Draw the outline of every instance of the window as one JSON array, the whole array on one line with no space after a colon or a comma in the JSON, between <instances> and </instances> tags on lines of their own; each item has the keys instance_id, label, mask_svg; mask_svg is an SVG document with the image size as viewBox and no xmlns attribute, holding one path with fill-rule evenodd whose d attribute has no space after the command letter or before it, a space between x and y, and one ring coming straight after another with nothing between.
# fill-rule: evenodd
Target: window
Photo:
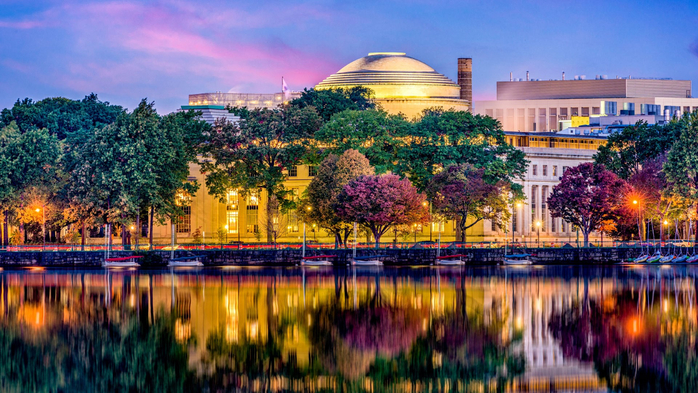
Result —
<instances>
[{"instance_id":1,"label":"window","mask_svg":"<svg viewBox=\"0 0 698 393\"><path fill-rule=\"evenodd\" d=\"M238 232L239 220L239 212L237 211L230 211L230 210L226 212L226 213L228 233L231 234L237 234Z\"/></svg>"},{"instance_id":2,"label":"window","mask_svg":"<svg viewBox=\"0 0 698 393\"><path fill-rule=\"evenodd\" d=\"M551 232L554 233L555 233L557 228L556 227L557 220L556 218L552 218L551 221Z\"/></svg>"},{"instance_id":3,"label":"window","mask_svg":"<svg viewBox=\"0 0 698 393\"><path fill-rule=\"evenodd\" d=\"M317 167L315 166L308 166L308 176L311 177L317 176Z\"/></svg>"},{"instance_id":4,"label":"window","mask_svg":"<svg viewBox=\"0 0 698 393\"><path fill-rule=\"evenodd\" d=\"M563 174L568 170L566 169L570 168L566 166L563 166L563 170L562 168Z\"/></svg>"},{"instance_id":5,"label":"window","mask_svg":"<svg viewBox=\"0 0 698 393\"><path fill-rule=\"evenodd\" d=\"M176 225L176 233L189 233L191 230L191 206L183 206L182 209L183 214L180 216L178 221Z\"/></svg>"},{"instance_id":6,"label":"window","mask_svg":"<svg viewBox=\"0 0 698 393\"><path fill-rule=\"evenodd\" d=\"M239 200L239 195L238 190L229 190L226 196L226 200L227 204L226 209L229 211L234 210L238 210Z\"/></svg>"},{"instance_id":7,"label":"window","mask_svg":"<svg viewBox=\"0 0 698 393\"><path fill-rule=\"evenodd\" d=\"M512 231L513 233L517 231L517 226L518 228L517 221L518 209L516 208L514 208L512 214Z\"/></svg>"},{"instance_id":8,"label":"window","mask_svg":"<svg viewBox=\"0 0 698 393\"><path fill-rule=\"evenodd\" d=\"M537 165L532 165L532 174L533 176L537 176Z\"/></svg>"},{"instance_id":9,"label":"window","mask_svg":"<svg viewBox=\"0 0 698 393\"><path fill-rule=\"evenodd\" d=\"M543 176L547 176L547 165L543 165L542 168L542 172L543 170L542 174Z\"/></svg>"},{"instance_id":10,"label":"window","mask_svg":"<svg viewBox=\"0 0 698 393\"><path fill-rule=\"evenodd\" d=\"M288 232L293 233L298 233L299 231L299 223L298 216L296 210L291 210L293 211L289 211L287 219L288 224L287 227Z\"/></svg>"},{"instance_id":11,"label":"window","mask_svg":"<svg viewBox=\"0 0 698 393\"><path fill-rule=\"evenodd\" d=\"M259 199L257 191L252 191L247 195L246 228L247 233L255 233L259 232L258 217Z\"/></svg>"},{"instance_id":12,"label":"window","mask_svg":"<svg viewBox=\"0 0 698 393\"><path fill-rule=\"evenodd\" d=\"M288 174L289 172L289 177L297 177L298 175L298 170L297 166L291 166L289 169Z\"/></svg>"},{"instance_id":13,"label":"window","mask_svg":"<svg viewBox=\"0 0 698 393\"><path fill-rule=\"evenodd\" d=\"M557 167L555 164L552 168L552 176L557 176Z\"/></svg>"}]
</instances>

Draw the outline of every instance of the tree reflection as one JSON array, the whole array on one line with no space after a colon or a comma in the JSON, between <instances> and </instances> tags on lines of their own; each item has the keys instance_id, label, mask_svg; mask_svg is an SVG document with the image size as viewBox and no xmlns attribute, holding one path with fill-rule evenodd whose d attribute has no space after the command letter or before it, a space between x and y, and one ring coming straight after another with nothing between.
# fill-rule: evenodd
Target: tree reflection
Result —
<instances>
[{"instance_id":1,"label":"tree reflection","mask_svg":"<svg viewBox=\"0 0 698 393\"><path fill-rule=\"evenodd\" d=\"M177 340L175 332L175 317L163 311L159 312L152 324L144 323L136 318L128 318L116 323L110 317L111 309L95 307L95 309L79 311L74 323L62 323L38 332L14 316L0 321L0 359L0 377L2 391L17 392L73 392L110 391L133 392L186 392L198 390L194 374L188 367L188 346L191 339L185 342Z\"/></svg>"},{"instance_id":2,"label":"tree reflection","mask_svg":"<svg viewBox=\"0 0 698 393\"><path fill-rule=\"evenodd\" d=\"M550 317L549 329L554 337L560 341L565 355L580 360L593 362L599 376L615 392L679 392L694 391L698 378L698 363L696 359L696 313L692 306L695 296L693 287L674 277L675 282L662 279L641 284L639 291L626 288L616 290L610 296L593 299L586 298L580 302L572 303L566 308Z\"/></svg>"}]
</instances>

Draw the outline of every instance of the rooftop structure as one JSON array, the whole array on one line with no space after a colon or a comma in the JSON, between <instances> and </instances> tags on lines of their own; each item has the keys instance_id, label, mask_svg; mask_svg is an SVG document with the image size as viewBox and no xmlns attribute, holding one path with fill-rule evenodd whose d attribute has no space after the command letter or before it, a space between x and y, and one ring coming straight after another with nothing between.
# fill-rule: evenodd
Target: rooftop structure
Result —
<instances>
[{"instance_id":1,"label":"rooftop structure","mask_svg":"<svg viewBox=\"0 0 698 393\"><path fill-rule=\"evenodd\" d=\"M576 80L553 80L505 81L497 82L497 100L531 100L554 99L607 98L649 98L653 97L676 98L691 98L691 80L645 79L596 79L592 80L578 79Z\"/></svg>"},{"instance_id":2,"label":"rooftop structure","mask_svg":"<svg viewBox=\"0 0 698 393\"><path fill-rule=\"evenodd\" d=\"M459 110L469 110L472 86L460 86L426 64L403 53L391 52L368 53L369 54L350 63L318 84L315 89L347 88L362 86L372 89L375 94L374 98L385 110L391 113L402 113L409 117L418 116L425 108L434 107L453 108ZM471 75L472 63L471 59L459 59L459 79L463 80L464 84L471 83Z\"/></svg>"},{"instance_id":3,"label":"rooftop structure","mask_svg":"<svg viewBox=\"0 0 698 393\"><path fill-rule=\"evenodd\" d=\"M262 94L242 93L225 93L218 92L214 93L189 94L189 106L211 105L247 107L248 109L267 108L272 108L301 96L301 92L290 92L285 97L283 93Z\"/></svg>"}]
</instances>

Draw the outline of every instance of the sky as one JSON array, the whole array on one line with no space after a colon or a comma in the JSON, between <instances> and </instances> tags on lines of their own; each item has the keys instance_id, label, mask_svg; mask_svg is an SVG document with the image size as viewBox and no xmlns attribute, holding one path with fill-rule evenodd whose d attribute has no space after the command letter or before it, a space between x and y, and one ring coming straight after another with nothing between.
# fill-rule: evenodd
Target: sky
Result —
<instances>
[{"instance_id":1,"label":"sky","mask_svg":"<svg viewBox=\"0 0 698 393\"><path fill-rule=\"evenodd\" d=\"M82 1L62 0L48 1L0 0L0 109L12 106L17 99L30 98L34 100L58 96L79 99L94 91L103 100L133 109L143 97L155 102L159 113L168 113L187 103L188 94L208 92L279 93L283 76L291 90L310 88L348 63L371 52L394 51L419 59L455 81L458 57L473 57L473 99L495 99L496 81L509 79L509 72L522 79L527 71L535 79L559 79L563 70L569 79L576 75L599 75L688 79L698 83L698 1L619 1L475 0L441 1L412 0L332 1L311 0L253 1Z\"/></svg>"}]
</instances>

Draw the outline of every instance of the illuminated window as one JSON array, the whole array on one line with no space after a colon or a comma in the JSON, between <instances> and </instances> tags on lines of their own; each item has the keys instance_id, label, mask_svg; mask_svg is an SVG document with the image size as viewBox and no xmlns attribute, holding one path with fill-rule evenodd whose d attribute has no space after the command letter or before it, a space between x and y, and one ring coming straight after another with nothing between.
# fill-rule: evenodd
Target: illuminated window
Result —
<instances>
[{"instance_id":1,"label":"illuminated window","mask_svg":"<svg viewBox=\"0 0 698 393\"><path fill-rule=\"evenodd\" d=\"M289 177L297 177L298 175L298 171L297 166L291 166L289 169L288 174L289 172Z\"/></svg>"},{"instance_id":2,"label":"illuminated window","mask_svg":"<svg viewBox=\"0 0 698 393\"><path fill-rule=\"evenodd\" d=\"M250 191L247 196L246 219L246 229L247 233L254 233L259 232L258 218L259 198L259 193L256 191Z\"/></svg>"},{"instance_id":3,"label":"illuminated window","mask_svg":"<svg viewBox=\"0 0 698 393\"><path fill-rule=\"evenodd\" d=\"M239 218L239 212L237 211L232 211L230 210L226 212L227 223L228 227L228 233L231 234L237 234L238 232Z\"/></svg>"},{"instance_id":4,"label":"illuminated window","mask_svg":"<svg viewBox=\"0 0 698 393\"><path fill-rule=\"evenodd\" d=\"M553 176L557 176L557 167L555 164L552 168L552 174Z\"/></svg>"},{"instance_id":5,"label":"illuminated window","mask_svg":"<svg viewBox=\"0 0 698 393\"><path fill-rule=\"evenodd\" d=\"M289 232L294 233L298 233L299 231L299 223L298 216L296 210L291 210L293 211L289 211L287 219L288 223L287 228Z\"/></svg>"},{"instance_id":6,"label":"illuminated window","mask_svg":"<svg viewBox=\"0 0 698 393\"><path fill-rule=\"evenodd\" d=\"M191 230L191 206L182 206L183 215L179 217L179 220L176 225L176 233L189 233Z\"/></svg>"},{"instance_id":7,"label":"illuminated window","mask_svg":"<svg viewBox=\"0 0 698 393\"><path fill-rule=\"evenodd\" d=\"M227 194L227 210L238 210L239 200L239 195L238 190L229 190Z\"/></svg>"}]
</instances>

